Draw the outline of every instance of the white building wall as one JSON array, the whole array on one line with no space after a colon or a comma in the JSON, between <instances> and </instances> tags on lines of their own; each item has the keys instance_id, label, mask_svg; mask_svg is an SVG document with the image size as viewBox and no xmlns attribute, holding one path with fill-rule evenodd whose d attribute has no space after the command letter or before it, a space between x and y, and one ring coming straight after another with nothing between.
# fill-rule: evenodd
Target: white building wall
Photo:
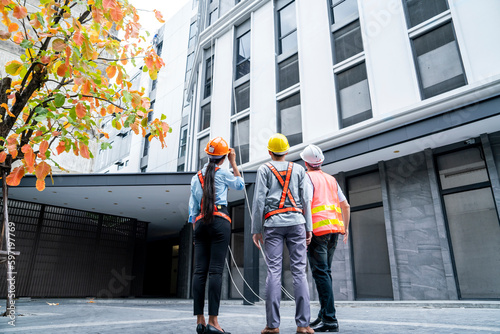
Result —
<instances>
[{"instance_id":1,"label":"white building wall","mask_svg":"<svg viewBox=\"0 0 500 334\"><path fill-rule=\"evenodd\" d=\"M268 157L267 144L270 135L276 132L276 72L275 49L274 20L274 16L273 1L269 2L254 12L252 16L251 31L251 43L250 100L250 161L262 159Z\"/></svg>"},{"instance_id":2,"label":"white building wall","mask_svg":"<svg viewBox=\"0 0 500 334\"><path fill-rule=\"evenodd\" d=\"M335 133L339 129L335 89L334 85L331 40L327 1L317 1L297 0L297 28L299 68L303 142L307 143Z\"/></svg>"},{"instance_id":3,"label":"white building wall","mask_svg":"<svg viewBox=\"0 0 500 334\"><path fill-rule=\"evenodd\" d=\"M404 12L401 1L397 0L387 1L358 1L358 4L364 49L372 106L373 118L382 118L395 113L395 112L420 101L420 96L418 82Z\"/></svg>"},{"instance_id":4,"label":"white building wall","mask_svg":"<svg viewBox=\"0 0 500 334\"><path fill-rule=\"evenodd\" d=\"M500 1L494 0L483 0L479 2L467 0L448 0L450 7L461 52L463 61L467 72L468 83L483 82L496 75L500 74L500 39L498 35L500 31Z\"/></svg>"}]
</instances>

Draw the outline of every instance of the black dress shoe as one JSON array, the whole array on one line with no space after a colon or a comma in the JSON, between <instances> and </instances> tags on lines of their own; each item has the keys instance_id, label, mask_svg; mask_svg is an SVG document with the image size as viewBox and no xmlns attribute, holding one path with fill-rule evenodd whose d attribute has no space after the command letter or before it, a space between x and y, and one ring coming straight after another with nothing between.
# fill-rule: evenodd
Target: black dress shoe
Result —
<instances>
[{"instance_id":1,"label":"black dress shoe","mask_svg":"<svg viewBox=\"0 0 500 334\"><path fill-rule=\"evenodd\" d=\"M197 325L196 330L197 334L204 334L206 330L206 327L202 324L201 323Z\"/></svg>"},{"instance_id":2,"label":"black dress shoe","mask_svg":"<svg viewBox=\"0 0 500 334\"><path fill-rule=\"evenodd\" d=\"M338 322L337 321L333 322L326 322L320 321L320 323L319 323L313 327L314 326L311 326L315 332L338 332L339 330Z\"/></svg>"},{"instance_id":3,"label":"black dress shoe","mask_svg":"<svg viewBox=\"0 0 500 334\"><path fill-rule=\"evenodd\" d=\"M232 334L229 332L227 332L223 330L221 331L214 327L209 324L208 324L206 328L206 329L205 333L210 334L208 333L219 334L224 334L222 333L228 334Z\"/></svg>"},{"instance_id":4,"label":"black dress shoe","mask_svg":"<svg viewBox=\"0 0 500 334\"><path fill-rule=\"evenodd\" d=\"M317 325L321 322L322 322L322 319L319 317L314 320L315 321L310 322L309 326L312 327L316 326Z\"/></svg>"}]
</instances>

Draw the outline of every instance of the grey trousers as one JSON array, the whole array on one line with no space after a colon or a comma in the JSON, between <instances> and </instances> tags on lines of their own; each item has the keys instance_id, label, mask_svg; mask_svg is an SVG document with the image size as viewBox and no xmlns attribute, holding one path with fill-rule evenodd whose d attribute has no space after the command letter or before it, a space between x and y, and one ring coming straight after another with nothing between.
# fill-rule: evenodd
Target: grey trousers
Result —
<instances>
[{"instance_id":1,"label":"grey trousers","mask_svg":"<svg viewBox=\"0 0 500 334\"><path fill-rule=\"evenodd\" d=\"M292 274L296 309L295 319L297 326L305 327L309 326L310 316L310 298L308 284L306 274L306 265L307 253L305 224L282 227L264 227L264 248L268 267L266 283L266 314L267 326L271 328L278 328L280 324L281 277L282 273L283 251L284 244L286 243L290 256L290 269Z\"/></svg>"}]
</instances>

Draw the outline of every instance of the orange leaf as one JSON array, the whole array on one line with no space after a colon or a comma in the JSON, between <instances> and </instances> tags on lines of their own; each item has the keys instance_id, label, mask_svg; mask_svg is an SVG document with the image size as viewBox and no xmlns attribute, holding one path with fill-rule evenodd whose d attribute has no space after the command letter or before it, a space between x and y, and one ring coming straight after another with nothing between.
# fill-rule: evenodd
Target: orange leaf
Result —
<instances>
[{"instance_id":1,"label":"orange leaf","mask_svg":"<svg viewBox=\"0 0 500 334\"><path fill-rule=\"evenodd\" d=\"M164 22L163 17L161 13L162 12L160 12L155 9L154 11L156 19L161 23L165 23L165 20Z\"/></svg>"},{"instance_id":2,"label":"orange leaf","mask_svg":"<svg viewBox=\"0 0 500 334\"><path fill-rule=\"evenodd\" d=\"M74 35L73 37L73 41L74 41L76 45L81 46L83 43L83 35L79 29Z\"/></svg>"},{"instance_id":3,"label":"orange leaf","mask_svg":"<svg viewBox=\"0 0 500 334\"><path fill-rule=\"evenodd\" d=\"M116 73L117 70L116 66L109 66L106 68L106 72L108 76L109 79L110 77L110 79L114 77Z\"/></svg>"},{"instance_id":4,"label":"orange leaf","mask_svg":"<svg viewBox=\"0 0 500 334\"><path fill-rule=\"evenodd\" d=\"M18 30L19 29L19 25L17 24L12 22L12 23L9 24L8 29L10 33L11 33Z\"/></svg>"},{"instance_id":5,"label":"orange leaf","mask_svg":"<svg viewBox=\"0 0 500 334\"><path fill-rule=\"evenodd\" d=\"M66 46L66 44L64 40L62 39L55 39L52 43L52 47L54 51L59 52L65 50Z\"/></svg>"},{"instance_id":6,"label":"orange leaf","mask_svg":"<svg viewBox=\"0 0 500 334\"><path fill-rule=\"evenodd\" d=\"M79 155L79 149L77 145L74 145L73 148L74 155L77 156Z\"/></svg>"},{"instance_id":7,"label":"orange leaf","mask_svg":"<svg viewBox=\"0 0 500 334\"><path fill-rule=\"evenodd\" d=\"M18 19L22 19L26 17L28 15L27 10L25 7L21 6L15 6L13 12L13 16Z\"/></svg>"},{"instance_id":8,"label":"orange leaf","mask_svg":"<svg viewBox=\"0 0 500 334\"><path fill-rule=\"evenodd\" d=\"M106 110L103 106L100 110L101 117L102 115L103 117L106 116Z\"/></svg>"},{"instance_id":9,"label":"orange leaf","mask_svg":"<svg viewBox=\"0 0 500 334\"><path fill-rule=\"evenodd\" d=\"M48 141L44 140L45 141L42 141L39 148L39 152L44 155L45 154L47 150L49 145Z\"/></svg>"},{"instance_id":10,"label":"orange leaf","mask_svg":"<svg viewBox=\"0 0 500 334\"><path fill-rule=\"evenodd\" d=\"M87 95L90 93L91 82L88 80L86 80L82 88L82 94Z\"/></svg>"},{"instance_id":11,"label":"orange leaf","mask_svg":"<svg viewBox=\"0 0 500 334\"><path fill-rule=\"evenodd\" d=\"M57 147L56 148L56 149L58 153L59 154L63 153L65 150L65 145L64 141L60 141Z\"/></svg>"},{"instance_id":12,"label":"orange leaf","mask_svg":"<svg viewBox=\"0 0 500 334\"><path fill-rule=\"evenodd\" d=\"M43 179L50 173L51 169L50 165L45 162L46 161L43 161L37 165L35 172L36 177L39 179Z\"/></svg>"},{"instance_id":13,"label":"orange leaf","mask_svg":"<svg viewBox=\"0 0 500 334\"><path fill-rule=\"evenodd\" d=\"M9 186L17 186L19 185L21 180L25 173L25 171L24 166L20 166L11 171L11 173L7 176L6 181Z\"/></svg>"},{"instance_id":14,"label":"orange leaf","mask_svg":"<svg viewBox=\"0 0 500 334\"><path fill-rule=\"evenodd\" d=\"M28 172L32 173L34 171L35 155L33 151L33 149L29 144L25 144L21 149L24 154L24 156Z\"/></svg>"},{"instance_id":15,"label":"orange leaf","mask_svg":"<svg viewBox=\"0 0 500 334\"><path fill-rule=\"evenodd\" d=\"M86 145L80 142L80 153L83 158L90 159L90 156L88 148Z\"/></svg>"},{"instance_id":16,"label":"orange leaf","mask_svg":"<svg viewBox=\"0 0 500 334\"><path fill-rule=\"evenodd\" d=\"M0 163L1 163L5 162L7 155L8 154L4 151L1 151L0 154Z\"/></svg>"},{"instance_id":17,"label":"orange leaf","mask_svg":"<svg viewBox=\"0 0 500 334\"><path fill-rule=\"evenodd\" d=\"M82 103L78 103L76 106L76 113L79 118L81 118L85 117L87 111L85 107Z\"/></svg>"},{"instance_id":18,"label":"orange leaf","mask_svg":"<svg viewBox=\"0 0 500 334\"><path fill-rule=\"evenodd\" d=\"M50 57L46 55L41 57L41 62L45 64L48 64L50 61Z\"/></svg>"},{"instance_id":19,"label":"orange leaf","mask_svg":"<svg viewBox=\"0 0 500 334\"><path fill-rule=\"evenodd\" d=\"M8 145L7 146L9 152L14 159L16 158L18 154L17 147L17 135L11 135L7 140Z\"/></svg>"},{"instance_id":20,"label":"orange leaf","mask_svg":"<svg viewBox=\"0 0 500 334\"><path fill-rule=\"evenodd\" d=\"M58 67L57 71L57 75L61 77L65 77L66 72L67 68L67 67L65 63L63 63Z\"/></svg>"},{"instance_id":21,"label":"orange leaf","mask_svg":"<svg viewBox=\"0 0 500 334\"><path fill-rule=\"evenodd\" d=\"M125 53L122 53L121 58L121 62L124 66L125 65L129 62L128 61L127 57Z\"/></svg>"},{"instance_id":22,"label":"orange leaf","mask_svg":"<svg viewBox=\"0 0 500 334\"><path fill-rule=\"evenodd\" d=\"M36 189L39 191L43 191L45 188L45 180L43 179L37 179L36 184Z\"/></svg>"}]
</instances>

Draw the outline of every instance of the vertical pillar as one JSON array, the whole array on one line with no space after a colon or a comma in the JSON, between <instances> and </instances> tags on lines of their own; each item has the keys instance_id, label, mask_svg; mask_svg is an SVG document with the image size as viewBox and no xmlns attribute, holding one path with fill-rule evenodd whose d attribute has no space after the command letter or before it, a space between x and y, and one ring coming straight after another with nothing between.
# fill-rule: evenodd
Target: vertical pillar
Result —
<instances>
[{"instance_id":1,"label":"vertical pillar","mask_svg":"<svg viewBox=\"0 0 500 334\"><path fill-rule=\"evenodd\" d=\"M397 262L395 254L394 235L393 237L392 225L391 212L389 198L389 193L386 168L383 160L378 163L379 172L381 183L381 187L383 207L388 251L389 260L393 293L393 300L400 300L401 296L399 284L399 277L397 267Z\"/></svg>"},{"instance_id":2,"label":"vertical pillar","mask_svg":"<svg viewBox=\"0 0 500 334\"><path fill-rule=\"evenodd\" d=\"M497 167L495 161L494 155L489 138L488 134L482 134L480 138L482 143L485 159L487 169L490 179L491 186L494 200L496 205L497 211L497 215L500 221L500 180Z\"/></svg>"},{"instance_id":3,"label":"vertical pillar","mask_svg":"<svg viewBox=\"0 0 500 334\"><path fill-rule=\"evenodd\" d=\"M248 206L253 198L254 188L254 184L246 185L247 194L249 201L245 203L244 228L244 277L248 284L256 294L259 294L259 251L253 243L251 229L252 222L250 214L251 210ZM246 299L251 302L259 301L257 297L249 288L245 283L243 293ZM247 305L248 304L245 300L243 304Z\"/></svg>"},{"instance_id":4,"label":"vertical pillar","mask_svg":"<svg viewBox=\"0 0 500 334\"><path fill-rule=\"evenodd\" d=\"M444 214L437 177L435 172L436 168L431 149L426 149L424 152L426 160L428 174L435 217L441 251L445 276L447 284L448 296L450 300L458 300L458 295L455 277L452 263L452 259L449 247L447 230L445 224Z\"/></svg>"}]
</instances>

